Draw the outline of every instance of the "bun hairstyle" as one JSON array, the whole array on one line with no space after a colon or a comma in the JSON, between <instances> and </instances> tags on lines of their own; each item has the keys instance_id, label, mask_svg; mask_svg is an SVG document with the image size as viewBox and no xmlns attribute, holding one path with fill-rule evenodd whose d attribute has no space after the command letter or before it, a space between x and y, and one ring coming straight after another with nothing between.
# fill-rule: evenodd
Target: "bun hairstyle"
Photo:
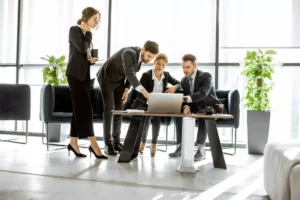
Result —
<instances>
[{"instance_id":1,"label":"bun hairstyle","mask_svg":"<svg viewBox=\"0 0 300 200\"><path fill-rule=\"evenodd\" d=\"M78 21L77 19L77 24L80 25L81 25L82 22L87 22L90 18L96 14L99 14L100 18L101 16L100 12L96 9L92 7L88 7L86 8L82 11L82 13L81 17Z\"/></svg>"}]
</instances>

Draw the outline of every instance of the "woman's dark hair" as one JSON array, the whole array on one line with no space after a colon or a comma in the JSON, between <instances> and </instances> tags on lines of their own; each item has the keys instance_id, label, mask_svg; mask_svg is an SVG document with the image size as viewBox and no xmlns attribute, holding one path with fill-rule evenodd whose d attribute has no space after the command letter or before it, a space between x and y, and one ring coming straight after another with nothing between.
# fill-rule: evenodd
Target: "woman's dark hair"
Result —
<instances>
[{"instance_id":1,"label":"woman's dark hair","mask_svg":"<svg viewBox=\"0 0 300 200\"><path fill-rule=\"evenodd\" d=\"M90 18L96 14L100 14L98 15L101 16L100 12L96 9L92 7L88 7L86 8L82 11L82 15L80 19L77 22L78 25L81 25L82 22L87 22Z\"/></svg>"}]
</instances>

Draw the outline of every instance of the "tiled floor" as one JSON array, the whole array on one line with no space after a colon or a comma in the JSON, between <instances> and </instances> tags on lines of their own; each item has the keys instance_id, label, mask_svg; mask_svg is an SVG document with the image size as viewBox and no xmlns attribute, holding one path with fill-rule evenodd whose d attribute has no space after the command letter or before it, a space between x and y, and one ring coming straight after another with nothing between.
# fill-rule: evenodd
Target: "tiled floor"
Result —
<instances>
[{"instance_id":1,"label":"tiled floor","mask_svg":"<svg viewBox=\"0 0 300 200\"><path fill-rule=\"evenodd\" d=\"M27 145L23 145L4 142L0 142L0 200L15 199L95 199L103 198L110 199L144 199L142 200L151 199L216 199L220 200L231 199L268 199L262 185L262 168L263 160L261 156L249 155L245 149L239 149L236 156L225 156L228 169L226 170L213 168L210 152L207 150L207 159L203 161L194 163L199 170L197 174L178 173L177 168L180 163L180 158L169 158L166 152L158 152L154 158L151 158L149 149L146 149L145 154L140 156L129 164L124 163L120 164L116 162L118 157L111 157L107 160L98 160L93 157L81 158L76 158L73 154L69 157L66 149L49 152L46 151L46 146L41 144L41 139L38 137L30 137ZM81 148L82 152L88 154L87 149ZM175 146L168 149L170 152L174 150ZM53 150L59 147L52 147Z\"/></svg>"}]
</instances>

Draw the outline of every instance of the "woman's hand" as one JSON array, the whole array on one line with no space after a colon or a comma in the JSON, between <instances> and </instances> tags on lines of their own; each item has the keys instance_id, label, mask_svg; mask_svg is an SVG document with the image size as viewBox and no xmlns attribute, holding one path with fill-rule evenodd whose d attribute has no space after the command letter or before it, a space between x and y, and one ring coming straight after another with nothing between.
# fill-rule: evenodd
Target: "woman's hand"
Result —
<instances>
[{"instance_id":1,"label":"woman's hand","mask_svg":"<svg viewBox=\"0 0 300 200\"><path fill-rule=\"evenodd\" d=\"M173 87L168 87L168 89L164 92L167 93L175 93L175 91L176 91L178 87L176 86L171 86Z\"/></svg>"},{"instance_id":2,"label":"woman's hand","mask_svg":"<svg viewBox=\"0 0 300 200\"><path fill-rule=\"evenodd\" d=\"M91 64L96 64L94 63L98 62L98 59L91 58L90 61Z\"/></svg>"},{"instance_id":3,"label":"woman's hand","mask_svg":"<svg viewBox=\"0 0 300 200\"><path fill-rule=\"evenodd\" d=\"M128 91L129 90L125 89L122 96L122 102L124 105L127 101L128 97Z\"/></svg>"},{"instance_id":4,"label":"woman's hand","mask_svg":"<svg viewBox=\"0 0 300 200\"><path fill-rule=\"evenodd\" d=\"M85 32L89 32L87 31L91 32L91 28L89 26L86 22L82 22L81 25L81 29Z\"/></svg>"}]
</instances>

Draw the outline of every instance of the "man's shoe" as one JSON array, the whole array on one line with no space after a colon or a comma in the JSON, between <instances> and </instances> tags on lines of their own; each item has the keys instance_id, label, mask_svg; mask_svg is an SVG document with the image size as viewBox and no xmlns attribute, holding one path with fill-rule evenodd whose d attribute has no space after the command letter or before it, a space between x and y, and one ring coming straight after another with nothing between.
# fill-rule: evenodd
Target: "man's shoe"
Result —
<instances>
[{"instance_id":1,"label":"man's shoe","mask_svg":"<svg viewBox=\"0 0 300 200\"><path fill-rule=\"evenodd\" d=\"M205 145L199 145L199 147L197 151L194 156L194 161L200 161L206 158L206 156Z\"/></svg>"},{"instance_id":2,"label":"man's shoe","mask_svg":"<svg viewBox=\"0 0 300 200\"><path fill-rule=\"evenodd\" d=\"M114 149L119 152L122 150L123 145L122 144L118 142L119 143L115 143L114 145Z\"/></svg>"},{"instance_id":3,"label":"man's shoe","mask_svg":"<svg viewBox=\"0 0 300 200\"><path fill-rule=\"evenodd\" d=\"M108 155L116 156L117 154L117 152L115 150L113 145L112 144L108 144L110 145L105 146L105 153Z\"/></svg>"},{"instance_id":4,"label":"man's shoe","mask_svg":"<svg viewBox=\"0 0 300 200\"><path fill-rule=\"evenodd\" d=\"M181 145L178 146L178 147L174 152L169 154L170 157L180 157L181 155Z\"/></svg>"}]
</instances>

